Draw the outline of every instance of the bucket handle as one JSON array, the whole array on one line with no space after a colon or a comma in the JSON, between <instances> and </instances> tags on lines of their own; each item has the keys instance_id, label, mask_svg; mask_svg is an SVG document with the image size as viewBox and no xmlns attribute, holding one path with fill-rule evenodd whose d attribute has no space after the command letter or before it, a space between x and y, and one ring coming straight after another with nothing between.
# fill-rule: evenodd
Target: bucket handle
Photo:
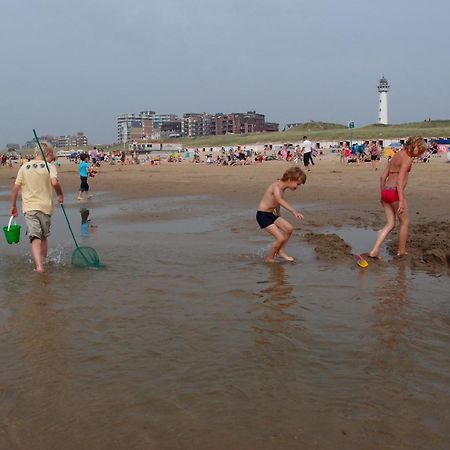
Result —
<instances>
[{"instance_id":1,"label":"bucket handle","mask_svg":"<svg viewBox=\"0 0 450 450\"><path fill-rule=\"evenodd\" d=\"M15 226L17 223L14 216L11 216L9 220L8 225L7 231L10 231L10 229L13 219L14 221Z\"/></svg>"}]
</instances>

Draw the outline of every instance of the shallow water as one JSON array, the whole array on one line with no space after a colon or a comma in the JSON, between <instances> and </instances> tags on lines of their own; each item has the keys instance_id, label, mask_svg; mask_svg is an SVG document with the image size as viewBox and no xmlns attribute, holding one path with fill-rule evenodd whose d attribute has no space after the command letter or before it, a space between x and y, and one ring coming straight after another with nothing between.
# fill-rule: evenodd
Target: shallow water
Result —
<instances>
[{"instance_id":1,"label":"shallow water","mask_svg":"<svg viewBox=\"0 0 450 450\"><path fill-rule=\"evenodd\" d=\"M263 260L271 239L255 225L254 211L230 209L222 200L212 204L210 197L180 197L125 203L104 194L82 206L90 207L92 222L98 225L85 239L80 236L80 206L75 202L65 203L77 240L96 249L107 270L72 269L69 262L74 245L60 210L55 213L52 228L50 262L44 275L33 273L30 249L23 232L20 245L8 245L1 239L0 350L3 359L0 369L0 449L236 449L363 448L368 449L447 448L449 433L450 308L448 303L449 277L434 277L397 264L378 271L317 263L313 249L301 242L298 230L288 246L297 263L264 264ZM347 233L340 231L357 252L373 235L367 231ZM160 214L151 221L139 212ZM7 204L0 204L0 211L7 211Z\"/></svg>"}]
</instances>

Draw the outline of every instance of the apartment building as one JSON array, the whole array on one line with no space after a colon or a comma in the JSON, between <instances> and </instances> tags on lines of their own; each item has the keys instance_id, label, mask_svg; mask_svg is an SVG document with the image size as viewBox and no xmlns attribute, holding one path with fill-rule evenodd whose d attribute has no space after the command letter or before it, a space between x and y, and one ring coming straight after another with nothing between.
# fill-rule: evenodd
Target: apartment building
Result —
<instances>
[{"instance_id":1,"label":"apartment building","mask_svg":"<svg viewBox=\"0 0 450 450\"><path fill-rule=\"evenodd\" d=\"M211 134L216 135L220 135L232 133L235 134L240 134L261 132L265 131L265 116L254 111L250 111L246 113L238 113L224 114L220 113L213 116L211 127Z\"/></svg>"},{"instance_id":2,"label":"apartment building","mask_svg":"<svg viewBox=\"0 0 450 450\"><path fill-rule=\"evenodd\" d=\"M118 116L117 121L117 142L121 144L130 142L132 141L146 139L151 137L153 130L153 115L156 114L152 111L145 111L138 114L123 114Z\"/></svg>"},{"instance_id":3,"label":"apartment building","mask_svg":"<svg viewBox=\"0 0 450 450\"><path fill-rule=\"evenodd\" d=\"M47 135L43 135L39 136L40 141L44 141L50 143L53 147L57 148L72 147L79 147L88 145L88 138L83 132L79 132L75 135L63 135L59 136ZM25 148L34 148L36 143L34 139L25 143Z\"/></svg>"},{"instance_id":4,"label":"apartment building","mask_svg":"<svg viewBox=\"0 0 450 450\"><path fill-rule=\"evenodd\" d=\"M154 111L143 111L138 114L123 114L118 116L117 121L117 142L122 144L135 141L139 141L159 138L163 136L174 134L181 134L181 121L176 114L158 114Z\"/></svg>"},{"instance_id":5,"label":"apartment building","mask_svg":"<svg viewBox=\"0 0 450 450\"><path fill-rule=\"evenodd\" d=\"M181 134L184 136L190 136L188 137L211 135L211 130L212 116L206 113L187 113L183 115L181 123Z\"/></svg>"},{"instance_id":6,"label":"apartment building","mask_svg":"<svg viewBox=\"0 0 450 450\"><path fill-rule=\"evenodd\" d=\"M278 131L278 123L266 123L264 114L260 114L255 111L249 111L245 113L233 113L229 114L219 113L213 115L206 113L185 113L181 119L174 114L157 114L153 111L144 111L138 114L124 114L117 117L117 140L120 144L168 137L189 136L187 137L214 135L254 133L268 131Z\"/></svg>"}]
</instances>

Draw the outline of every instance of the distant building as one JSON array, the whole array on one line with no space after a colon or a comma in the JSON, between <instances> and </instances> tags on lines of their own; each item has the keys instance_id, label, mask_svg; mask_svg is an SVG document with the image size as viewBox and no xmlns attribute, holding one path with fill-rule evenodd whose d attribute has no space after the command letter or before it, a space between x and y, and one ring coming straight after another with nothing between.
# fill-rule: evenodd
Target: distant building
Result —
<instances>
[{"instance_id":1,"label":"distant building","mask_svg":"<svg viewBox=\"0 0 450 450\"><path fill-rule=\"evenodd\" d=\"M291 124L286 124L286 125L283 130L284 131L285 131L289 129L303 124L301 123L289 123Z\"/></svg>"},{"instance_id":2,"label":"distant building","mask_svg":"<svg viewBox=\"0 0 450 450\"><path fill-rule=\"evenodd\" d=\"M181 126L181 134L188 137L201 136L211 135L211 131L212 115L205 113L187 113L183 115Z\"/></svg>"},{"instance_id":3,"label":"distant building","mask_svg":"<svg viewBox=\"0 0 450 450\"><path fill-rule=\"evenodd\" d=\"M86 136L81 132L79 132L75 135L63 135L58 137L56 141L53 145L58 148L71 147L79 147L88 145L88 140ZM52 140L54 141L54 137Z\"/></svg>"},{"instance_id":4,"label":"distant building","mask_svg":"<svg viewBox=\"0 0 450 450\"><path fill-rule=\"evenodd\" d=\"M228 114L218 113L213 115L206 113L185 113L181 119L174 114L157 114L153 111L144 111L138 114L123 114L117 117L117 140L119 144L144 141L151 139L160 139L166 137L175 137L184 136L193 137L197 136L220 135L231 133L238 134L254 133L268 131L278 131L279 124L275 123L265 123L265 115L250 111L243 113L234 113Z\"/></svg>"},{"instance_id":5,"label":"distant building","mask_svg":"<svg viewBox=\"0 0 450 450\"><path fill-rule=\"evenodd\" d=\"M39 136L39 141L44 141L50 143L53 147L57 148L72 147L79 147L88 145L88 138L83 132L79 132L75 135L63 135L59 136L47 135L43 135ZM26 148L33 148L36 144L35 140L33 139L26 142L25 145Z\"/></svg>"},{"instance_id":6,"label":"distant building","mask_svg":"<svg viewBox=\"0 0 450 450\"><path fill-rule=\"evenodd\" d=\"M18 150L20 149L20 145L18 144L12 143L8 143L6 146L6 147L8 151L12 150L16 151L14 150Z\"/></svg>"},{"instance_id":7,"label":"distant building","mask_svg":"<svg viewBox=\"0 0 450 450\"><path fill-rule=\"evenodd\" d=\"M162 136L168 136L172 134L176 134L181 135L181 121L176 114L158 114L154 111L144 111L137 114L123 114L118 116L117 121L117 141L122 144L124 143L152 139L158 139Z\"/></svg>"},{"instance_id":8,"label":"distant building","mask_svg":"<svg viewBox=\"0 0 450 450\"><path fill-rule=\"evenodd\" d=\"M155 112L146 111L138 114L123 114L118 116L117 121L117 142L121 144L143 139L147 139L151 137L153 130L152 118Z\"/></svg>"},{"instance_id":9,"label":"distant building","mask_svg":"<svg viewBox=\"0 0 450 450\"><path fill-rule=\"evenodd\" d=\"M268 132L278 132L279 130L279 123L271 122L265 122L265 131Z\"/></svg>"},{"instance_id":10,"label":"distant building","mask_svg":"<svg viewBox=\"0 0 450 450\"><path fill-rule=\"evenodd\" d=\"M265 117L263 114L259 114L254 111L250 111L246 113L238 113L224 114L220 113L216 114L212 117L211 128L211 135L222 135L231 133L234 134L240 134L261 132L265 131Z\"/></svg>"}]
</instances>

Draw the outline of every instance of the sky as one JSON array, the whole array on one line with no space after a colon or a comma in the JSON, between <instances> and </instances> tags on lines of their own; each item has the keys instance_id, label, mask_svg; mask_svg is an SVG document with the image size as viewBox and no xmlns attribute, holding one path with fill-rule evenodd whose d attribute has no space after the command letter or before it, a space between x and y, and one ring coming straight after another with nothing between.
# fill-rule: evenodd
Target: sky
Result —
<instances>
[{"instance_id":1,"label":"sky","mask_svg":"<svg viewBox=\"0 0 450 450\"><path fill-rule=\"evenodd\" d=\"M188 112L228 113L255 110L281 125L312 120L346 124L351 119L357 127L378 122L378 80L383 73L391 87L388 95L390 124L433 119L450 119L450 62L448 44L450 40L450 2L446 0L340 0L228 0L220 2L200 0L0 0L0 148L9 143L22 144L31 139L33 127L41 135L68 135L83 131L91 144L113 143L117 140L116 119L119 114L153 110L159 113L181 114Z\"/></svg>"}]
</instances>

